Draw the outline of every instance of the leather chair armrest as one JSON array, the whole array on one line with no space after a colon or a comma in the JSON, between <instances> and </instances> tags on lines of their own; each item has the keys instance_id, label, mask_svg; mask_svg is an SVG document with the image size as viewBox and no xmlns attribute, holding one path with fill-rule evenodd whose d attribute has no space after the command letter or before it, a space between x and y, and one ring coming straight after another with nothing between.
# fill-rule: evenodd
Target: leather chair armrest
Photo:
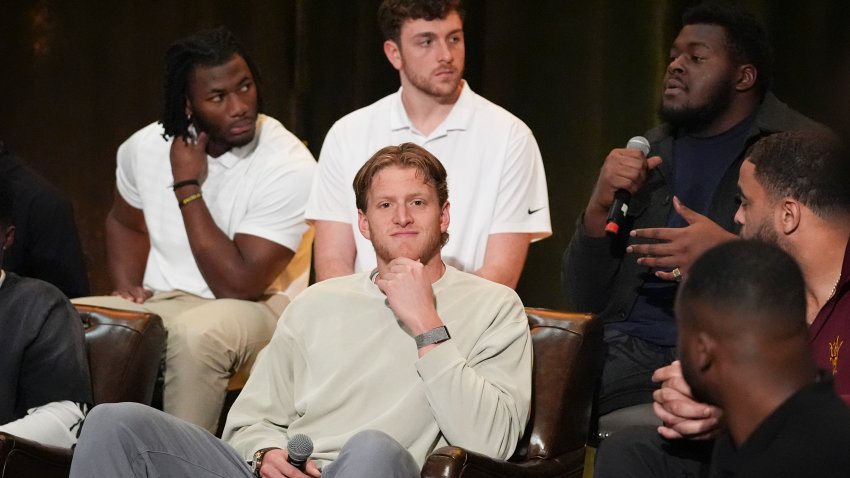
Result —
<instances>
[{"instance_id":1,"label":"leather chair armrest","mask_svg":"<svg viewBox=\"0 0 850 478\"><path fill-rule=\"evenodd\" d=\"M447 446L435 450L427 459L421 473L421 478L526 478L557 477L581 477L583 470L585 451L584 447L574 450L555 459L536 459L517 463L495 459L457 447Z\"/></svg>"},{"instance_id":2,"label":"leather chair armrest","mask_svg":"<svg viewBox=\"0 0 850 478\"><path fill-rule=\"evenodd\" d=\"M9 434L0 432L0 473L0 477L6 478L23 477L58 478L68 478L72 457L72 450L44 445Z\"/></svg>"}]
</instances>

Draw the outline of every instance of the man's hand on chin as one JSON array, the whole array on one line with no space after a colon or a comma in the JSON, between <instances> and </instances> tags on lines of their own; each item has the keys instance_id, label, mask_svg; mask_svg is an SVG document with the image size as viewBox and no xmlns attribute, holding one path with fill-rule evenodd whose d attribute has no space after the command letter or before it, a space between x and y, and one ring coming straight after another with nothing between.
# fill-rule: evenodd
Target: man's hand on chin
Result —
<instances>
[{"instance_id":1,"label":"man's hand on chin","mask_svg":"<svg viewBox=\"0 0 850 478\"><path fill-rule=\"evenodd\" d=\"M431 280L426 272L426 268L420 261L403 257L399 257L388 263L386 268L377 277L375 282L379 288L386 296L390 307L398 318L408 329L412 335L416 336L444 325L436 310ZM436 346L430 345L419 349L420 357Z\"/></svg>"}]
</instances>

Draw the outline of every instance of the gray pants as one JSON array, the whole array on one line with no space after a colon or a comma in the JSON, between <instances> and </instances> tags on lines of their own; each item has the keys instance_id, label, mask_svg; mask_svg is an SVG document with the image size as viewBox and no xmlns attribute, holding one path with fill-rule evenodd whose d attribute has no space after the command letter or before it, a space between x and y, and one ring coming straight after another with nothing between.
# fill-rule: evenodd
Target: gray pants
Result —
<instances>
[{"instance_id":1,"label":"gray pants","mask_svg":"<svg viewBox=\"0 0 850 478\"><path fill-rule=\"evenodd\" d=\"M234 449L202 428L149 407L133 403L97 405L88 415L76 448L70 474L71 478L122 477L180 477L253 478L250 468ZM370 430L355 434L343 447L337 459L322 469L322 478L377 477L404 478L420 477L419 468L411 454L395 440L383 432Z\"/></svg>"}]
</instances>

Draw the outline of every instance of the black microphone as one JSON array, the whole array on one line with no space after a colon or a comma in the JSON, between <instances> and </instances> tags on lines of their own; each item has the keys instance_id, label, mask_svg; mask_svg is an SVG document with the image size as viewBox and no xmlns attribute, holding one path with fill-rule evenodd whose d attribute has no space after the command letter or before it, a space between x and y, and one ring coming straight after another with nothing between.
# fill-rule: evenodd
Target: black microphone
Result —
<instances>
[{"instance_id":1,"label":"black microphone","mask_svg":"<svg viewBox=\"0 0 850 478\"><path fill-rule=\"evenodd\" d=\"M619 232L621 226L627 214L631 196L630 192L624 189L616 189L614 196L614 200L607 216L605 230L606 234L610 236L616 236ZM650 150L650 145L647 139L641 136L635 136L629 140L626 146L627 149L636 149L641 151L644 156L648 155Z\"/></svg>"},{"instance_id":2,"label":"black microphone","mask_svg":"<svg viewBox=\"0 0 850 478\"><path fill-rule=\"evenodd\" d=\"M295 434L289 441L287 447L288 455L287 462L303 472L305 468L306 463L313 451L313 444L311 439L307 436L303 434Z\"/></svg>"}]
</instances>

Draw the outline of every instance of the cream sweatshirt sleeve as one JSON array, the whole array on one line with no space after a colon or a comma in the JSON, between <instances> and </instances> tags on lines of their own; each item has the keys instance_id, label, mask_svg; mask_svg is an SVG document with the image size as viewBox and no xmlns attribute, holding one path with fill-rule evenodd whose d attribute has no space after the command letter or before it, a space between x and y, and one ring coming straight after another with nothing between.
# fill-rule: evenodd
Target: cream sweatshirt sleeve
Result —
<instances>
[{"instance_id":1,"label":"cream sweatshirt sleeve","mask_svg":"<svg viewBox=\"0 0 850 478\"><path fill-rule=\"evenodd\" d=\"M237 399L228 415L222 439L234 447L246 460L251 460L255 451L268 447L286 448L288 441L287 428L297 417L294 401L294 370L298 367L304 367L303 349L297 345L286 325L279 324L269 344L261 353L244 388Z\"/></svg>"},{"instance_id":2,"label":"cream sweatshirt sleeve","mask_svg":"<svg viewBox=\"0 0 850 478\"><path fill-rule=\"evenodd\" d=\"M440 429L449 444L462 447L493 457L505 459L512 454L528 420L531 392L532 350L527 318L521 303L514 293L497 306L497 315L481 337L477 341L467 356L463 356L450 339L429 352L416 363L417 370L425 385L427 398Z\"/></svg>"}]
</instances>

